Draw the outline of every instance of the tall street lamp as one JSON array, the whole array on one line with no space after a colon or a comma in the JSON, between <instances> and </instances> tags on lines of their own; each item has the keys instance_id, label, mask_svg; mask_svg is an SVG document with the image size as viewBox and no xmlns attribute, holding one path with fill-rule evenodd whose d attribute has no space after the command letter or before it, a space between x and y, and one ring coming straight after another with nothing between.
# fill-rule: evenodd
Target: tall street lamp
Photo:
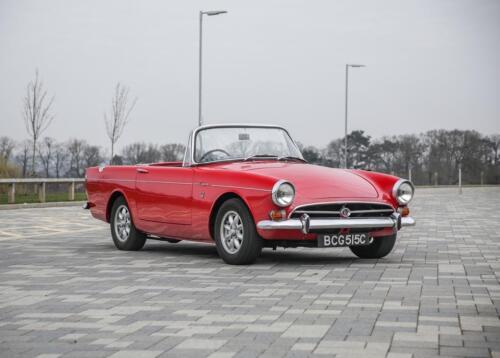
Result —
<instances>
[{"instance_id":1,"label":"tall street lamp","mask_svg":"<svg viewBox=\"0 0 500 358\"><path fill-rule=\"evenodd\" d=\"M218 11L200 11L199 16L199 91L198 89L199 100L198 122L201 127L202 124L202 43L203 15L212 16L223 14L227 13L227 11L220 10Z\"/></svg>"},{"instance_id":2,"label":"tall street lamp","mask_svg":"<svg viewBox=\"0 0 500 358\"><path fill-rule=\"evenodd\" d=\"M359 64L346 64L345 73L345 127L344 149L344 151L345 160L344 161L344 168L347 168L347 157L348 153L347 144L348 122L348 77L349 67L357 68L364 67L366 66Z\"/></svg>"}]
</instances>

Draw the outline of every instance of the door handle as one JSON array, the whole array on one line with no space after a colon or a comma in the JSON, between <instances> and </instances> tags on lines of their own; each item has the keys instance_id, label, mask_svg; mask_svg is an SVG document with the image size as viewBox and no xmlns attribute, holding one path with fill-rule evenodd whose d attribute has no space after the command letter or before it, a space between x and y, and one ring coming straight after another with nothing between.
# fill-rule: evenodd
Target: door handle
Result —
<instances>
[{"instance_id":1,"label":"door handle","mask_svg":"<svg viewBox=\"0 0 500 358\"><path fill-rule=\"evenodd\" d=\"M144 168L143 168L138 168L135 170L139 173L143 173L145 174L150 172L146 169Z\"/></svg>"}]
</instances>

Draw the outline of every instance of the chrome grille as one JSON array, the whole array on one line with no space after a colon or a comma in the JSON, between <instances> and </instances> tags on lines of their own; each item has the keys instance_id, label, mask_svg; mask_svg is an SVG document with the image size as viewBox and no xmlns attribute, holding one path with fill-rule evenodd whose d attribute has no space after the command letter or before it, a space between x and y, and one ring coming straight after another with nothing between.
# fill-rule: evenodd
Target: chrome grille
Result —
<instances>
[{"instance_id":1,"label":"chrome grille","mask_svg":"<svg viewBox=\"0 0 500 358\"><path fill-rule=\"evenodd\" d=\"M337 218L341 217L341 210L347 208L349 212L349 218L361 218L387 217L391 215L394 211L393 207L387 204L369 203L363 203L342 202L338 203L322 203L297 206L290 215L290 218L300 218L301 215L306 214L313 218Z\"/></svg>"}]
</instances>

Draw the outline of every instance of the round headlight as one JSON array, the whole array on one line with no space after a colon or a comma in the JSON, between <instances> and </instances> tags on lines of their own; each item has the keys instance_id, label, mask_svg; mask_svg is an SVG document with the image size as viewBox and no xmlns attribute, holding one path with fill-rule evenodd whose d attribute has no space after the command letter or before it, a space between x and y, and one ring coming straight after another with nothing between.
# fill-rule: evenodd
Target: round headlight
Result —
<instances>
[{"instance_id":1,"label":"round headlight","mask_svg":"<svg viewBox=\"0 0 500 358\"><path fill-rule=\"evenodd\" d=\"M397 182L396 183L393 188L393 194L394 198L398 201L398 203L402 205L406 205L412 200L414 193L414 188L413 184L409 181L404 179L402 179Z\"/></svg>"},{"instance_id":2,"label":"round headlight","mask_svg":"<svg viewBox=\"0 0 500 358\"><path fill-rule=\"evenodd\" d=\"M275 204L281 207L286 207L292 204L295 194L295 190L292 184L283 180L279 180L273 187L272 192L272 199Z\"/></svg>"}]
</instances>

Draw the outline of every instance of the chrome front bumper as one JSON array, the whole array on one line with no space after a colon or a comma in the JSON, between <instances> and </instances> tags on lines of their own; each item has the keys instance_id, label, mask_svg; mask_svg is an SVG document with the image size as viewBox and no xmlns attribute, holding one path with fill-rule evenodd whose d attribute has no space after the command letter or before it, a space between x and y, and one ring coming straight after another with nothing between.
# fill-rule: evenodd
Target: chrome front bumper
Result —
<instances>
[{"instance_id":1,"label":"chrome front bumper","mask_svg":"<svg viewBox=\"0 0 500 358\"><path fill-rule=\"evenodd\" d=\"M402 217L398 214L394 213L390 217L372 218L325 219L319 219L311 218L306 214L302 215L300 219L289 219L281 221L277 221L265 220L258 222L257 227L263 230L300 230L306 234L311 230L328 229L367 229L371 228L375 229L384 228L391 228L395 227L399 229L402 227L415 225L415 220L411 217Z\"/></svg>"}]
</instances>

